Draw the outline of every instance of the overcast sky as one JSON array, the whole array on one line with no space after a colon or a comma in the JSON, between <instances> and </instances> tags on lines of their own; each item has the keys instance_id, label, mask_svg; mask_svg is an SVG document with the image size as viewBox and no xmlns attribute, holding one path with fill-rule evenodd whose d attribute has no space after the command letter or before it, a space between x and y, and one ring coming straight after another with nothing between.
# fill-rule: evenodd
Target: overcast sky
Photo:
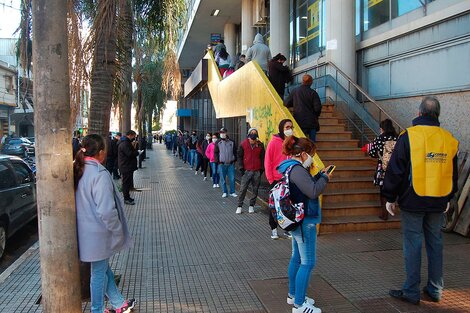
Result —
<instances>
[{"instance_id":1,"label":"overcast sky","mask_svg":"<svg viewBox=\"0 0 470 313\"><path fill-rule=\"evenodd\" d=\"M13 34L18 27L20 22L20 0L0 0L0 38L7 38L18 37L18 34L14 35Z\"/></svg>"}]
</instances>

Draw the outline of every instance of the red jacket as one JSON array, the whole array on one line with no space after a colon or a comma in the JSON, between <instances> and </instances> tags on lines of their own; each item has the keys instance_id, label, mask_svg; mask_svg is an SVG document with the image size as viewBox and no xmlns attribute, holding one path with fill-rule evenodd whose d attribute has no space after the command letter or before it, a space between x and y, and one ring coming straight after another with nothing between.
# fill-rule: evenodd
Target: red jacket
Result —
<instances>
[{"instance_id":1,"label":"red jacket","mask_svg":"<svg viewBox=\"0 0 470 313\"><path fill-rule=\"evenodd\" d=\"M264 161L265 173L268 181L271 185L274 181L278 181L283 177L276 169L282 161L286 160L289 157L282 153L283 139L277 135L273 135L272 140L268 143L266 151L266 155Z\"/></svg>"},{"instance_id":2,"label":"red jacket","mask_svg":"<svg viewBox=\"0 0 470 313\"><path fill-rule=\"evenodd\" d=\"M239 168L242 168L248 171L256 171L263 170L263 164L264 156L265 152L263 144L258 140L252 147L247 138L241 144L238 149L238 156Z\"/></svg>"}]
</instances>

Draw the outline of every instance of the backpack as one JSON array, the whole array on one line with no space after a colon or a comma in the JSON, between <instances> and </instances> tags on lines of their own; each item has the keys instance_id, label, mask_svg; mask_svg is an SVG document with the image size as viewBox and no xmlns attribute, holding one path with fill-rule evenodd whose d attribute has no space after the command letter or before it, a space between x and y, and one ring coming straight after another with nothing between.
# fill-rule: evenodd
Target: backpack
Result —
<instances>
[{"instance_id":1,"label":"backpack","mask_svg":"<svg viewBox=\"0 0 470 313\"><path fill-rule=\"evenodd\" d=\"M270 191L268 202L268 206L277 224L284 230L289 231L293 230L302 223L304 216L304 203L293 203L290 198L289 179L289 175L292 169L297 163L288 167L282 178Z\"/></svg>"},{"instance_id":2,"label":"backpack","mask_svg":"<svg viewBox=\"0 0 470 313\"><path fill-rule=\"evenodd\" d=\"M392 153L393 153L396 142L395 140L389 140L384 142L383 153L381 156L379 152L379 158L382 162L382 170L384 174L388 166Z\"/></svg>"}]
</instances>

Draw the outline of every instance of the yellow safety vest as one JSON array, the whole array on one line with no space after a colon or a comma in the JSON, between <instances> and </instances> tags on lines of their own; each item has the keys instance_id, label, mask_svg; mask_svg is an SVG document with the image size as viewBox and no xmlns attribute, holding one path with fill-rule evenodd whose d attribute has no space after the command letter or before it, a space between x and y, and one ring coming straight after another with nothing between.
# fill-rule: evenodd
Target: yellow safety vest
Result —
<instances>
[{"instance_id":1,"label":"yellow safety vest","mask_svg":"<svg viewBox=\"0 0 470 313\"><path fill-rule=\"evenodd\" d=\"M418 196L443 197L451 193L453 185L453 160L458 150L458 141L453 137L451 133L444 129L436 126L425 126L419 125L407 129L410 145L411 167L412 184L415 192Z\"/></svg>"}]
</instances>

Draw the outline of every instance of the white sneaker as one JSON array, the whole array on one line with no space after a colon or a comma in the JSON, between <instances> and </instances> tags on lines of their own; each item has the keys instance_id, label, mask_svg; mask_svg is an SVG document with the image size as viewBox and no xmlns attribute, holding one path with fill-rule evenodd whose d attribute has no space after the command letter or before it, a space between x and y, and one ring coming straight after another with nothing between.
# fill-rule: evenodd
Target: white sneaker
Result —
<instances>
[{"instance_id":1,"label":"white sneaker","mask_svg":"<svg viewBox=\"0 0 470 313\"><path fill-rule=\"evenodd\" d=\"M207 179L207 177L205 177L204 176L203 181L206 181Z\"/></svg>"},{"instance_id":2,"label":"white sneaker","mask_svg":"<svg viewBox=\"0 0 470 313\"><path fill-rule=\"evenodd\" d=\"M226 198L227 197L227 193L223 193L222 196L222 198Z\"/></svg>"},{"instance_id":3,"label":"white sneaker","mask_svg":"<svg viewBox=\"0 0 470 313\"><path fill-rule=\"evenodd\" d=\"M289 231L285 231L284 234L287 238L291 239L292 237L291 233Z\"/></svg>"},{"instance_id":4,"label":"white sneaker","mask_svg":"<svg viewBox=\"0 0 470 313\"><path fill-rule=\"evenodd\" d=\"M195 171L195 175L199 174L197 173L199 172Z\"/></svg>"},{"instance_id":5,"label":"white sneaker","mask_svg":"<svg viewBox=\"0 0 470 313\"><path fill-rule=\"evenodd\" d=\"M235 193L231 193L230 196L235 197L237 197L237 194Z\"/></svg>"},{"instance_id":6,"label":"white sneaker","mask_svg":"<svg viewBox=\"0 0 470 313\"><path fill-rule=\"evenodd\" d=\"M306 300L301 307L297 308L292 308L292 313L321 313L321 309L320 309L316 307L312 304L308 303L307 300Z\"/></svg>"},{"instance_id":7,"label":"white sneaker","mask_svg":"<svg viewBox=\"0 0 470 313\"><path fill-rule=\"evenodd\" d=\"M218 184L216 184L216 188L220 188L220 185Z\"/></svg>"},{"instance_id":8,"label":"white sneaker","mask_svg":"<svg viewBox=\"0 0 470 313\"><path fill-rule=\"evenodd\" d=\"M242 212L242 207L237 207L236 212L236 214L241 214Z\"/></svg>"},{"instance_id":9,"label":"white sneaker","mask_svg":"<svg viewBox=\"0 0 470 313\"><path fill-rule=\"evenodd\" d=\"M248 213L254 213L254 207L253 206L249 206Z\"/></svg>"},{"instance_id":10,"label":"white sneaker","mask_svg":"<svg viewBox=\"0 0 470 313\"><path fill-rule=\"evenodd\" d=\"M217 184L213 184L213 188L216 188L217 186Z\"/></svg>"},{"instance_id":11,"label":"white sneaker","mask_svg":"<svg viewBox=\"0 0 470 313\"><path fill-rule=\"evenodd\" d=\"M277 229L273 229L272 231L271 238L272 239L274 240L279 238L277 231Z\"/></svg>"},{"instance_id":12,"label":"white sneaker","mask_svg":"<svg viewBox=\"0 0 470 313\"><path fill-rule=\"evenodd\" d=\"M306 302L312 305L315 303L315 300L306 296L305 298L305 302ZM288 296L287 299L287 304L292 305L294 304L294 301L295 299Z\"/></svg>"}]
</instances>

